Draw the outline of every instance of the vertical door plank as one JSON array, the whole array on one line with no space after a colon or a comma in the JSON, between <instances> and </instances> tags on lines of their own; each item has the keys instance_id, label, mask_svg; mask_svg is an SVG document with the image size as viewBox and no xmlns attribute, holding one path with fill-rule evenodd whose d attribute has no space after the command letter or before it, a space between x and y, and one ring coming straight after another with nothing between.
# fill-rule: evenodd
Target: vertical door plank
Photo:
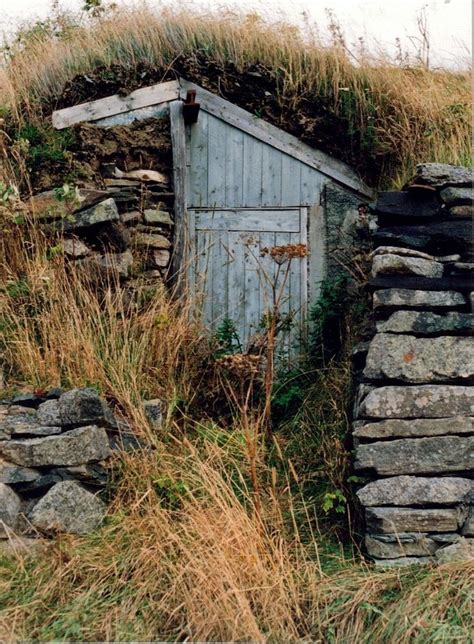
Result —
<instances>
[{"instance_id":1,"label":"vertical door plank","mask_svg":"<svg viewBox=\"0 0 474 644\"><path fill-rule=\"evenodd\" d=\"M208 173L208 114L204 111L200 113L197 123L190 126L190 144L191 148L188 201L190 207L200 207L208 205L207 197Z\"/></svg>"},{"instance_id":2,"label":"vertical door plank","mask_svg":"<svg viewBox=\"0 0 474 644\"><path fill-rule=\"evenodd\" d=\"M226 123L212 116L208 115L208 178L207 194L208 206L212 207L225 207L225 177L224 172L226 160L226 132L229 127Z\"/></svg>"},{"instance_id":3,"label":"vertical door plank","mask_svg":"<svg viewBox=\"0 0 474 644\"><path fill-rule=\"evenodd\" d=\"M243 206L248 207L257 207L262 205L262 161L263 143L248 135L244 136L244 166L243 189Z\"/></svg>"},{"instance_id":4,"label":"vertical door plank","mask_svg":"<svg viewBox=\"0 0 474 644\"><path fill-rule=\"evenodd\" d=\"M283 153L282 158L282 181L281 179L282 206L298 206L302 203L300 197L301 168L302 164L296 159Z\"/></svg>"},{"instance_id":5,"label":"vertical door plank","mask_svg":"<svg viewBox=\"0 0 474 644\"><path fill-rule=\"evenodd\" d=\"M228 316L234 323L240 338L241 343L245 334L245 290L244 286L245 282L245 262L244 247L242 241L242 236L246 233L238 232L229 232L230 260L228 267Z\"/></svg>"},{"instance_id":6,"label":"vertical door plank","mask_svg":"<svg viewBox=\"0 0 474 644\"><path fill-rule=\"evenodd\" d=\"M282 193L281 189L282 179L282 153L267 145L264 145L262 155L262 206L273 206L277 207L281 205Z\"/></svg>"},{"instance_id":7,"label":"vertical door plank","mask_svg":"<svg viewBox=\"0 0 474 644\"><path fill-rule=\"evenodd\" d=\"M225 157L225 203L226 207L238 207L242 206L243 192L244 162L244 133L240 130L227 125L226 134Z\"/></svg>"}]
</instances>

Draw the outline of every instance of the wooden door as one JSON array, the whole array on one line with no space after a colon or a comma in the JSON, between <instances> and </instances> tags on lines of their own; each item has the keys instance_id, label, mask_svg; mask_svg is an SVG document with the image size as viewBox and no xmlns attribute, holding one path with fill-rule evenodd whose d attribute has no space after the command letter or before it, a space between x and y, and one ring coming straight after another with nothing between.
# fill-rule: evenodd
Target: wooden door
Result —
<instances>
[{"instance_id":1,"label":"wooden door","mask_svg":"<svg viewBox=\"0 0 474 644\"><path fill-rule=\"evenodd\" d=\"M190 209L188 213L190 232L190 259L189 266L190 286L199 299L205 324L215 331L226 318L234 323L243 351L254 339L256 334L261 334L265 317L271 310L276 299L281 313L281 319L288 323L280 334L279 345L280 353L294 354L301 336L306 315L307 299L307 261L305 257L288 259L283 247L303 245L302 250L307 246L307 208L286 208Z\"/></svg>"}]
</instances>

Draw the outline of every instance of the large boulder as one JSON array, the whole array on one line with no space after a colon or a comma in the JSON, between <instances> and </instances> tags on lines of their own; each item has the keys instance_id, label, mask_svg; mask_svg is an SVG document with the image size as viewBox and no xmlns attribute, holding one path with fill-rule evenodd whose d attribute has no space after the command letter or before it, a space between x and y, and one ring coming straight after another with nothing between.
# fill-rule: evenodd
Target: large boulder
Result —
<instances>
[{"instance_id":1,"label":"large boulder","mask_svg":"<svg viewBox=\"0 0 474 644\"><path fill-rule=\"evenodd\" d=\"M42 531L49 533L66 532L76 534L86 534L91 532L99 526L105 514L105 504L93 494L74 481L65 481L55 484L39 501L34 507L29 516L32 525Z\"/></svg>"},{"instance_id":2,"label":"large boulder","mask_svg":"<svg viewBox=\"0 0 474 644\"><path fill-rule=\"evenodd\" d=\"M370 344L364 374L365 378L375 380L395 380L413 383L457 381L474 378L474 341L467 337L444 336L433 338L418 338L414 336L382 333L376 335Z\"/></svg>"},{"instance_id":3,"label":"large boulder","mask_svg":"<svg viewBox=\"0 0 474 644\"><path fill-rule=\"evenodd\" d=\"M62 394L58 402L58 407L62 425L67 426L78 426L92 424L101 425L116 428L116 422L114 417L106 402L100 398L97 392L91 388L76 388Z\"/></svg>"},{"instance_id":4,"label":"large boulder","mask_svg":"<svg viewBox=\"0 0 474 644\"><path fill-rule=\"evenodd\" d=\"M458 477L451 477L435 478L408 476L396 476L371 482L358 491L357 495L361 503L366 506L379 506L388 505L394 506L444 505L463 503L470 493L474 491L474 480Z\"/></svg>"},{"instance_id":5,"label":"large boulder","mask_svg":"<svg viewBox=\"0 0 474 644\"><path fill-rule=\"evenodd\" d=\"M357 446L355 468L359 470L374 469L378 474L385 476L403 474L418 474L445 473L463 471L469 471L474 469L474 436L439 436L435 437L400 439L389 441L383 441Z\"/></svg>"},{"instance_id":6,"label":"large boulder","mask_svg":"<svg viewBox=\"0 0 474 644\"><path fill-rule=\"evenodd\" d=\"M440 418L458 416L474 416L474 387L454 385L419 385L410 387L404 386L386 386L377 388L370 391L360 404L359 415L363 418Z\"/></svg>"},{"instance_id":7,"label":"large boulder","mask_svg":"<svg viewBox=\"0 0 474 644\"><path fill-rule=\"evenodd\" d=\"M101 427L92 425L71 430L55 436L0 442L0 454L13 463L28 467L65 466L73 466L103 460L110 456L111 451L106 431Z\"/></svg>"},{"instance_id":8,"label":"large boulder","mask_svg":"<svg viewBox=\"0 0 474 644\"><path fill-rule=\"evenodd\" d=\"M0 483L0 538L4 538L8 536L9 530L13 530L16 528L20 513L21 507L21 501L19 496L7 485L3 483Z\"/></svg>"}]
</instances>

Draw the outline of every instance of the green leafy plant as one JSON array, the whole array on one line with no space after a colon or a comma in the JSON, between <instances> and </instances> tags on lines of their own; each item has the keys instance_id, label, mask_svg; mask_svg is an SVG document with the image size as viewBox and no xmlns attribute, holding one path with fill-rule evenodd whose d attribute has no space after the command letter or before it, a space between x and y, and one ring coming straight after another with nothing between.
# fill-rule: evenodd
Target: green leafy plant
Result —
<instances>
[{"instance_id":1,"label":"green leafy plant","mask_svg":"<svg viewBox=\"0 0 474 644\"><path fill-rule=\"evenodd\" d=\"M215 335L218 347L215 353L216 358L222 357L226 355L232 355L238 352L242 352L242 347L238 333L234 322L229 318L224 318L217 328Z\"/></svg>"},{"instance_id":2,"label":"green leafy plant","mask_svg":"<svg viewBox=\"0 0 474 644\"><path fill-rule=\"evenodd\" d=\"M343 514L345 511L347 500L343 493L339 490L335 490L333 491L329 491L324 494L323 501L321 506L324 512L327 513L334 511L339 514Z\"/></svg>"}]
</instances>

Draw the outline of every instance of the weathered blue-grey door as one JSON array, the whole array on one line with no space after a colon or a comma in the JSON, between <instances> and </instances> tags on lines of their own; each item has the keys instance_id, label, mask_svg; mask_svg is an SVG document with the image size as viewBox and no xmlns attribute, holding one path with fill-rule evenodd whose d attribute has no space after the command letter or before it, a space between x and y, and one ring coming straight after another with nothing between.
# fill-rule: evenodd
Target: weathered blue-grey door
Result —
<instances>
[{"instance_id":1,"label":"weathered blue-grey door","mask_svg":"<svg viewBox=\"0 0 474 644\"><path fill-rule=\"evenodd\" d=\"M287 321L286 329L281 332L280 350L289 351L297 340L305 318L307 303L307 261L305 257L289 259L285 246L307 245L307 208L276 208L188 209L191 249L189 268L190 283L201 302L204 323L215 330L224 319L230 319L234 324L243 349L247 347L252 338L261 331L267 315L276 303L281 314L281 321Z\"/></svg>"}]
</instances>

